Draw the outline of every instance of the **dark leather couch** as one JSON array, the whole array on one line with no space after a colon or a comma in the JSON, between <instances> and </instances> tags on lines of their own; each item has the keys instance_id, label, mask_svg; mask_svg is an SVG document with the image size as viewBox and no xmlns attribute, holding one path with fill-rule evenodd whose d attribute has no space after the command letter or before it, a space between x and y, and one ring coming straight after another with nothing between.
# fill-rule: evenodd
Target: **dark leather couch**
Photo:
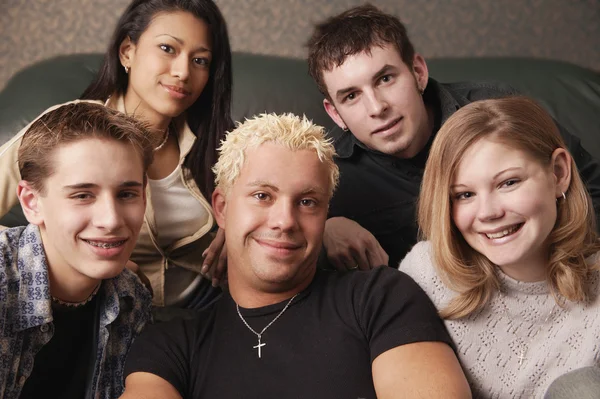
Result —
<instances>
[{"instance_id":1,"label":"dark leather couch","mask_svg":"<svg viewBox=\"0 0 600 399\"><path fill-rule=\"evenodd\" d=\"M547 60L508 58L465 58L461 59L429 59L428 64L431 76L442 82L473 80L501 81L510 84L520 91L541 101L559 122L570 131L580 137L586 149L600 160L600 74L571 64ZM335 126L323 109L321 95L308 74L305 60L236 53L233 58L234 73L233 116L236 121L261 112L291 112L305 115L330 130ZM101 61L101 54L81 54L57 57L40 62L22 70L11 79L0 94L0 144L4 143L41 112L50 106L77 98L90 82ZM12 226L24 222L19 208L0 220L0 225Z\"/></svg>"}]
</instances>

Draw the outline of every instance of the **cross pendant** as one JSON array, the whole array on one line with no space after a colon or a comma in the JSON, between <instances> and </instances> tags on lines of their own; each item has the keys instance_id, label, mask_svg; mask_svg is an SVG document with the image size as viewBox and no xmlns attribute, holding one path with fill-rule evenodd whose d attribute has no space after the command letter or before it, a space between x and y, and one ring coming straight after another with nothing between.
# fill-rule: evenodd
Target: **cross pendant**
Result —
<instances>
[{"instance_id":1,"label":"cross pendant","mask_svg":"<svg viewBox=\"0 0 600 399\"><path fill-rule=\"evenodd\" d=\"M521 350L519 355L518 357L519 361L518 364L521 365L522 365L523 361L524 360L526 359L524 350Z\"/></svg>"},{"instance_id":2,"label":"cross pendant","mask_svg":"<svg viewBox=\"0 0 600 399\"><path fill-rule=\"evenodd\" d=\"M261 347L262 347L266 345L265 343L261 343L261 338L262 337L258 336L258 344L255 346L252 347L258 350L258 357L261 358Z\"/></svg>"}]
</instances>

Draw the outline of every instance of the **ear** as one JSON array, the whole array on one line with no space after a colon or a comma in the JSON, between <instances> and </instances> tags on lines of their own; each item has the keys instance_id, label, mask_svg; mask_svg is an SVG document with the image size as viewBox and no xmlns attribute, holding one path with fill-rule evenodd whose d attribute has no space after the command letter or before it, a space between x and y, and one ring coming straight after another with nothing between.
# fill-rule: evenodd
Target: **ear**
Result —
<instances>
[{"instance_id":1,"label":"ear","mask_svg":"<svg viewBox=\"0 0 600 399\"><path fill-rule=\"evenodd\" d=\"M29 223L40 226L42 225L44 220L43 215L39 192L33 189L28 181L22 180L18 183L17 194L18 197L25 216Z\"/></svg>"},{"instance_id":2,"label":"ear","mask_svg":"<svg viewBox=\"0 0 600 399\"><path fill-rule=\"evenodd\" d=\"M347 126L337 111L335 107L328 99L324 99L323 102L324 107L326 111L333 121L342 129L347 129Z\"/></svg>"},{"instance_id":3,"label":"ear","mask_svg":"<svg viewBox=\"0 0 600 399\"><path fill-rule=\"evenodd\" d=\"M131 66L133 58L135 51L135 45L128 36L122 42L119 48L119 56L122 66L129 68Z\"/></svg>"},{"instance_id":4,"label":"ear","mask_svg":"<svg viewBox=\"0 0 600 399\"><path fill-rule=\"evenodd\" d=\"M213 191L212 198L212 205L216 220L220 228L225 229L226 209L226 196L222 188L218 187Z\"/></svg>"},{"instance_id":5,"label":"ear","mask_svg":"<svg viewBox=\"0 0 600 399\"><path fill-rule=\"evenodd\" d=\"M551 165L554 176L556 186L555 195L556 199L562 197L563 193L567 192L570 185L572 172L571 167L572 163L572 159L569 153L563 148L557 148L553 153L551 159Z\"/></svg>"},{"instance_id":6,"label":"ear","mask_svg":"<svg viewBox=\"0 0 600 399\"><path fill-rule=\"evenodd\" d=\"M423 91L427 85L429 76L428 69L427 65L424 58L419 54L415 53L413 60L413 73L417 82L418 88Z\"/></svg>"}]
</instances>

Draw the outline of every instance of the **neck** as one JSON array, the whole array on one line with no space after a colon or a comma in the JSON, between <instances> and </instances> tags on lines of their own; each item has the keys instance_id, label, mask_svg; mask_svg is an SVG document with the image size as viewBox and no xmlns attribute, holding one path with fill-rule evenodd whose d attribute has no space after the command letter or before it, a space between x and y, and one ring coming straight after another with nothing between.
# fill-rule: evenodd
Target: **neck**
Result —
<instances>
[{"instance_id":1,"label":"neck","mask_svg":"<svg viewBox=\"0 0 600 399\"><path fill-rule=\"evenodd\" d=\"M124 113L130 116L132 116L147 123L149 128L162 138L165 131L172 119L171 117L168 117L148 109L137 96L130 95L129 91L124 95L123 102L125 108Z\"/></svg>"},{"instance_id":2,"label":"neck","mask_svg":"<svg viewBox=\"0 0 600 399\"><path fill-rule=\"evenodd\" d=\"M316 272L316 268L313 268L308 276L299 283L288 289L282 288L279 283L275 286L255 287L251 286L245 281L241 281L234 273L228 272L228 281L229 291L233 299L240 307L248 309L264 307L282 302L288 300L308 287L312 281Z\"/></svg>"},{"instance_id":3,"label":"neck","mask_svg":"<svg viewBox=\"0 0 600 399\"><path fill-rule=\"evenodd\" d=\"M530 258L525 261L518 264L515 264L499 266L503 273L515 280L523 282L537 282L546 280L547 276L546 274L548 269L548 259L540 256L535 259Z\"/></svg>"},{"instance_id":4,"label":"neck","mask_svg":"<svg viewBox=\"0 0 600 399\"><path fill-rule=\"evenodd\" d=\"M48 271L50 283L50 294L54 297L59 299L65 302L76 303L84 301L89 298L95 289L102 281L88 278L78 278L75 276L67 276L61 272L60 268L55 268L49 265Z\"/></svg>"},{"instance_id":5,"label":"neck","mask_svg":"<svg viewBox=\"0 0 600 399\"><path fill-rule=\"evenodd\" d=\"M60 259L54 252L52 248L47 248L44 245L44 249L48 266L48 270L50 290L50 294L54 297L66 302L76 303L86 300L92 293L96 287L100 284L101 280L88 277L75 270L70 266L63 263ZM46 233L41 230L42 239L42 243L47 242L44 238Z\"/></svg>"}]
</instances>

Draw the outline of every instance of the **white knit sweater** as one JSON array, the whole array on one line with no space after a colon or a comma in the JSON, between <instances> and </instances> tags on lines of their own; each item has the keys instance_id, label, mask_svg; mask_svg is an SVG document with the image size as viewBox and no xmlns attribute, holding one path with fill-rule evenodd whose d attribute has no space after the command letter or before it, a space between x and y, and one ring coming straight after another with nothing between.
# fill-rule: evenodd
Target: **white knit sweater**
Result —
<instances>
[{"instance_id":1,"label":"white knit sweater","mask_svg":"<svg viewBox=\"0 0 600 399\"><path fill-rule=\"evenodd\" d=\"M446 320L446 325L457 346L460 360L472 390L474 398L541 398L552 381L564 373L585 366L600 365L600 320L599 273L594 273L590 282L592 296L589 303L581 304L569 302L563 307L558 307L545 282L522 283L507 276L497 269L502 285L502 293L495 294L489 304L480 312L459 320ZM440 310L457 294L444 286L437 274L430 242L421 242L416 245L401 263L399 269L411 276L426 292Z\"/></svg>"}]
</instances>

